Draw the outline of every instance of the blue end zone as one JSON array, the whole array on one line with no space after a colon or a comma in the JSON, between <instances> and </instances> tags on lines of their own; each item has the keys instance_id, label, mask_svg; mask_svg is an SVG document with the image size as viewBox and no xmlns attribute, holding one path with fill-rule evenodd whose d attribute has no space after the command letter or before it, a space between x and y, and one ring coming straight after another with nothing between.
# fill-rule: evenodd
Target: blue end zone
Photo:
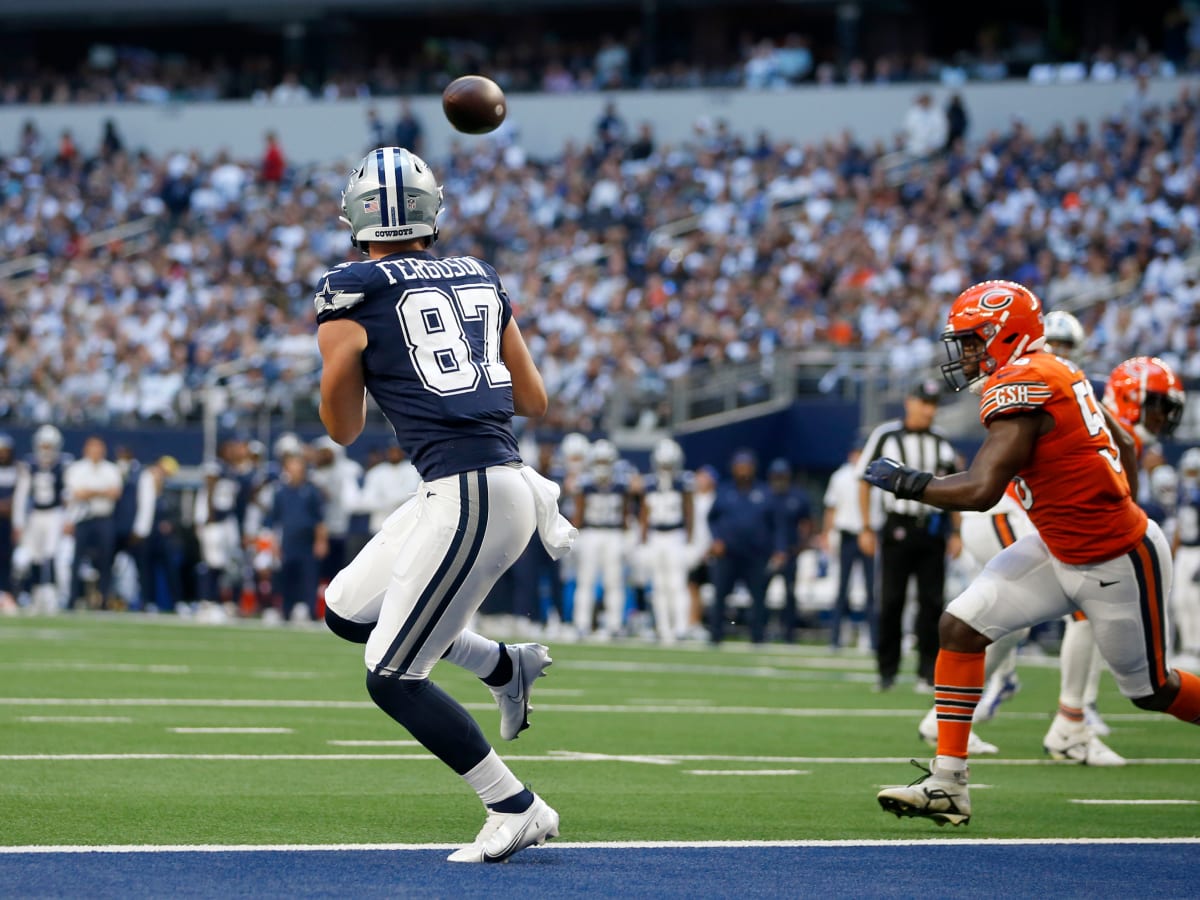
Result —
<instances>
[{"instance_id":1,"label":"blue end zone","mask_svg":"<svg viewBox=\"0 0 1200 900\"><path fill-rule=\"evenodd\" d=\"M929 845L806 847L606 849L548 848L523 852L502 866L455 865L444 862L447 851L294 851L74 853L0 854L0 894L6 897L167 898L270 898L445 897L496 900L503 897L672 898L772 898L799 897L908 898L928 896L963 898L1105 897L1172 898L1196 896L1195 844Z\"/></svg>"}]
</instances>

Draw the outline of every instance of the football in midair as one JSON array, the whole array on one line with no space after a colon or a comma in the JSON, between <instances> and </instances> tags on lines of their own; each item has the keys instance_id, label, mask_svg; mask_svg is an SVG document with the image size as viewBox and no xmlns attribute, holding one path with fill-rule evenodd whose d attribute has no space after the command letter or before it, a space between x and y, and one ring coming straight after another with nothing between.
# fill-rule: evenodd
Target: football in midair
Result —
<instances>
[{"instance_id":1,"label":"football in midair","mask_svg":"<svg viewBox=\"0 0 1200 900\"><path fill-rule=\"evenodd\" d=\"M478 75L467 75L455 79L443 90L442 103L445 116L454 128L463 133L477 135L493 131L503 122L507 111L506 97L498 84L486 77Z\"/></svg>"}]
</instances>

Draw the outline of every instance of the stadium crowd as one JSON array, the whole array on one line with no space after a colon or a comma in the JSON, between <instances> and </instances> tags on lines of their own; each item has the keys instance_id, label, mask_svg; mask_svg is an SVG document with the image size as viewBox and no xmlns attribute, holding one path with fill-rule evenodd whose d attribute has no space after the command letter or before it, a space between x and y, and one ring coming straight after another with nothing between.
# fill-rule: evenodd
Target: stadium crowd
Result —
<instances>
[{"instance_id":1,"label":"stadium crowd","mask_svg":"<svg viewBox=\"0 0 1200 900\"><path fill-rule=\"evenodd\" d=\"M947 84L1025 77L1035 81L1131 79L1140 73L1166 77L1200 70L1200 17L1176 15L1165 30L1161 47L1153 47L1142 34L1129 35L1120 45L1099 44L1066 61L1058 58L1045 31L1026 26L1005 39L994 29L983 29L974 45L940 59L925 53L880 52L874 55L846 54L836 43L819 41L804 32L757 34L749 30L700 52L649 46L640 29L569 39L549 30L538 39L499 30L486 39L429 36L400 56L391 48L374 48L372 33L378 24L365 32L340 64L302 65L284 54L267 52L259 38L242 52L203 56L141 46L129 39L111 45L98 36L83 57L54 64L18 53L0 65L0 104L204 102L231 98L276 103L438 93L449 80L460 74L486 70L508 92L542 91L552 93L626 89L648 90L705 87L785 88L796 84L859 85L940 81Z\"/></svg>"},{"instance_id":2,"label":"stadium crowd","mask_svg":"<svg viewBox=\"0 0 1200 900\"><path fill-rule=\"evenodd\" d=\"M611 103L590 141L538 157L507 133L430 162L445 184L442 254L475 254L495 262L527 327L527 339L555 400L546 430L601 430L606 401L619 390L634 411L661 423L669 414L670 383L743 362L769 369L788 351L819 346L880 351L899 374L926 367L938 354L944 305L967 284L989 277L1015 278L1041 292L1051 309L1088 290L1115 295L1080 311L1098 370L1136 353L1163 355L1190 381L1200 377L1197 279L1186 260L1197 250L1200 186L1196 178L1200 98L1184 87L1166 108L1149 105L1135 87L1123 112L1093 129L1082 123L1035 136L1018 119L1001 134L947 134L945 146L922 155L907 153L899 129L895 145L862 146L847 134L805 146L731 132L722 122L698 122L691 141L659 146L649 123L632 127ZM43 136L32 118L15 146L0 148L0 254L27 269L0 281L4 350L0 416L24 420L109 423L196 418L200 393L225 363L223 424L233 425L264 409L312 409L316 376L311 297L327 263L354 254L337 215L345 174L335 165L293 166L270 135L261 161L181 153L158 159L125 145L114 127L99 147L80 147L69 134Z\"/></svg>"}]
</instances>

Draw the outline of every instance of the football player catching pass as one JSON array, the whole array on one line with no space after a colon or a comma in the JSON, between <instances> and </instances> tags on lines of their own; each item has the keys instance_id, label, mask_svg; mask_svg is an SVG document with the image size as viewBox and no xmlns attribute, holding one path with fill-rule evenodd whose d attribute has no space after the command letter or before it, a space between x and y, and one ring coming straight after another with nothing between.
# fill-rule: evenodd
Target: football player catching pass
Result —
<instances>
[{"instance_id":1,"label":"football player catching pass","mask_svg":"<svg viewBox=\"0 0 1200 900\"><path fill-rule=\"evenodd\" d=\"M1042 351L1044 324L1041 301L1022 284L994 280L967 288L952 305L943 337L950 359L941 369L953 389L978 388L981 394L980 416L988 434L967 471L938 478L885 457L872 462L864 476L870 483L896 494L946 509L989 509L997 503L1012 479L1018 478L1017 493L1037 529L1000 552L942 615L935 682L938 729L938 751L925 775L908 787L885 788L877 797L884 811L958 825L970 820L967 755L973 713L983 691L986 647L1004 634L1080 610L1086 614L1122 693L1143 709L1162 711L1191 724L1200 724L1200 676L1167 667L1164 612L1172 573L1167 539L1133 501L1137 462L1134 441L1097 399L1085 374L1067 361Z\"/></svg>"},{"instance_id":2,"label":"football player catching pass","mask_svg":"<svg viewBox=\"0 0 1200 900\"><path fill-rule=\"evenodd\" d=\"M423 480L415 496L388 517L379 533L328 586L326 622L337 635L365 645L367 689L374 702L476 790L488 813L475 842L449 855L450 862L497 862L558 835L559 814L522 784L495 753L476 722L462 706L428 678L442 657L477 674L491 689L501 708L501 737L511 741L527 724L529 690L551 661L543 645L504 646L465 628L498 578L521 555L536 528L552 556L566 553L575 535L556 510L557 487L522 464L511 428L513 414L539 416L547 409L546 391L514 318L507 295L493 267L472 257L437 258L428 251L436 237L443 190L426 164L406 149L387 147L372 151L351 175L343 197L343 212L354 242L369 258L336 266L323 276L315 298L322 364L320 417L330 436L343 446L357 439L365 424L367 392L381 408Z\"/></svg>"}]
</instances>

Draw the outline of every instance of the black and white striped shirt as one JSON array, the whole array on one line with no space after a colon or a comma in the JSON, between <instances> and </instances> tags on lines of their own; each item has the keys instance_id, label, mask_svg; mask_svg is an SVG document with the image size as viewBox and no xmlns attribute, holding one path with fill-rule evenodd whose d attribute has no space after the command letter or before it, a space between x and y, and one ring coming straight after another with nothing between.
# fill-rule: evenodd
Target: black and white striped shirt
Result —
<instances>
[{"instance_id":1,"label":"black and white striped shirt","mask_svg":"<svg viewBox=\"0 0 1200 900\"><path fill-rule=\"evenodd\" d=\"M860 479L870 461L882 457L889 457L915 469L941 475L951 474L958 471L957 455L950 441L939 430L915 431L906 429L902 420L892 420L878 426L867 440L858 465ZM883 492L883 505L885 513L921 517L930 516L941 510L915 500L899 500L891 493Z\"/></svg>"}]
</instances>

